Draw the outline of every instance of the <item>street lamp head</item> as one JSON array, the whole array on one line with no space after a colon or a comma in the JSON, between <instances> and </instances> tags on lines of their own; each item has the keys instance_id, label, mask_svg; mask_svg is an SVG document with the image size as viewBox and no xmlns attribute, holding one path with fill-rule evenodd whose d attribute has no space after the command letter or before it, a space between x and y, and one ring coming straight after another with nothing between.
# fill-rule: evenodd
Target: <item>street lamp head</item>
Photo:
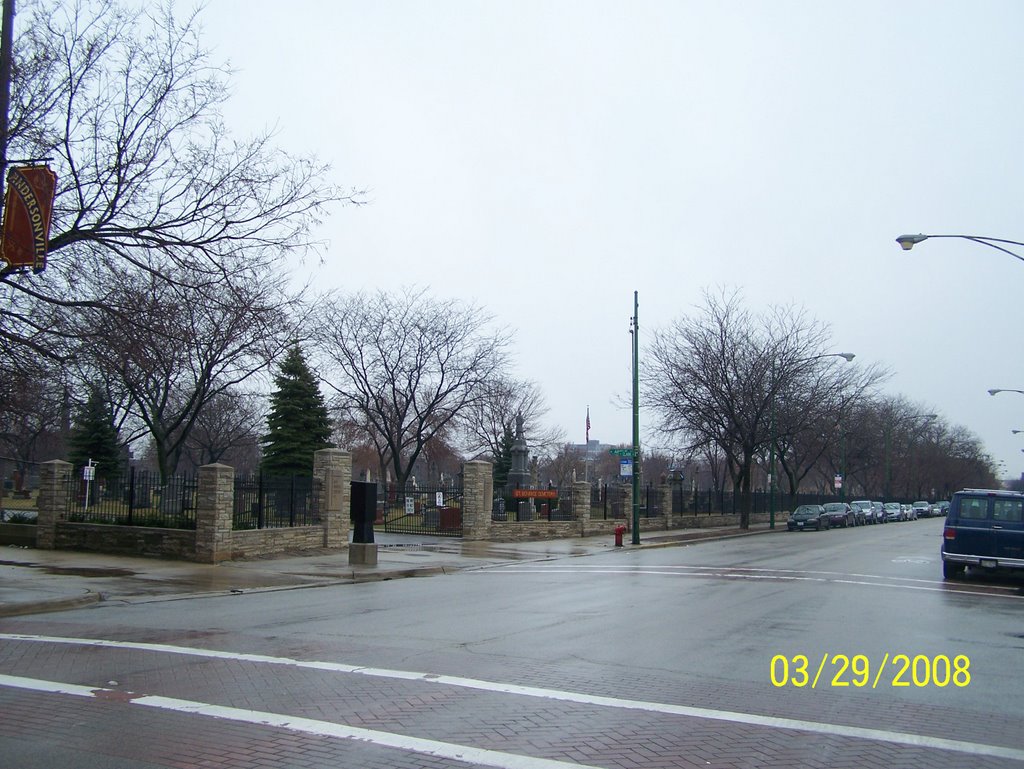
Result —
<instances>
[{"instance_id":1,"label":"street lamp head","mask_svg":"<svg viewBox=\"0 0 1024 769\"><path fill-rule=\"evenodd\" d=\"M996 395L998 393L1002 392L1003 390L998 388L994 388L988 390L989 395L992 396Z\"/></svg>"},{"instance_id":2,"label":"street lamp head","mask_svg":"<svg viewBox=\"0 0 1024 769\"><path fill-rule=\"evenodd\" d=\"M856 356L852 353L837 353L838 357L844 358L847 362L851 362Z\"/></svg>"},{"instance_id":3,"label":"street lamp head","mask_svg":"<svg viewBox=\"0 0 1024 769\"><path fill-rule=\"evenodd\" d=\"M908 251L912 249L914 245L928 239L929 236L922 234L912 235L906 234L898 237L896 240L904 251Z\"/></svg>"},{"instance_id":4,"label":"street lamp head","mask_svg":"<svg viewBox=\"0 0 1024 769\"><path fill-rule=\"evenodd\" d=\"M1011 429L1012 434L1019 434L1023 432L1024 432L1024 430L1017 429L1013 429L1012 431Z\"/></svg>"}]
</instances>

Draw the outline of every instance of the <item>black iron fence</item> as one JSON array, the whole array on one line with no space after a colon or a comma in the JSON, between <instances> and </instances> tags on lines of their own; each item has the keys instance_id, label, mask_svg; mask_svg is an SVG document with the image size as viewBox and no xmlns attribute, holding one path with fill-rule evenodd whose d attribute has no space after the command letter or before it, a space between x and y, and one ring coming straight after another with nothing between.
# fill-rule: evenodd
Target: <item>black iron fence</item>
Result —
<instances>
[{"instance_id":1,"label":"black iron fence","mask_svg":"<svg viewBox=\"0 0 1024 769\"><path fill-rule=\"evenodd\" d=\"M379 484L377 492L377 514L375 524L383 527L384 532L456 537L461 537L463 532L462 508L463 492L461 487L452 485L424 486L410 484L400 487L396 484Z\"/></svg>"},{"instance_id":2,"label":"black iron fence","mask_svg":"<svg viewBox=\"0 0 1024 769\"><path fill-rule=\"evenodd\" d=\"M744 494L737 492L710 489L696 490L676 485L671 487L671 511L672 515L697 514L737 514L743 509ZM591 486L591 519L618 519L631 517L632 512L629 502L630 488L628 484L600 484ZM776 491L774 497L774 511L790 510L802 504L824 504L828 502L841 501L838 495L804 493L793 496ZM664 500L660 487L648 484L639 490L640 516L647 518L662 516L666 511L662 509ZM769 494L764 490L749 493L751 513L767 513L772 509Z\"/></svg>"},{"instance_id":3,"label":"black iron fence","mask_svg":"<svg viewBox=\"0 0 1024 769\"><path fill-rule=\"evenodd\" d=\"M627 499L625 486L621 484L596 484L591 486L591 518L614 519L626 517L626 503Z\"/></svg>"},{"instance_id":4,"label":"black iron fence","mask_svg":"<svg viewBox=\"0 0 1024 769\"><path fill-rule=\"evenodd\" d=\"M261 473L253 476L239 476L235 478L234 494L233 529L238 530L321 525L321 481L317 478L305 476L268 477Z\"/></svg>"},{"instance_id":5,"label":"black iron fence","mask_svg":"<svg viewBox=\"0 0 1024 769\"><path fill-rule=\"evenodd\" d=\"M129 468L124 475L114 478L96 478L88 480L73 474L68 480L68 505L63 517L68 521L120 525L184 529L195 529L196 496L198 485L196 476L174 476L162 482L158 473Z\"/></svg>"},{"instance_id":6,"label":"black iron fence","mask_svg":"<svg viewBox=\"0 0 1024 769\"><path fill-rule=\"evenodd\" d=\"M744 494L741 492L710 489L702 490L695 490L674 486L672 490L672 511L673 515L688 514L735 514L742 511L744 503ZM768 491L750 491L750 512L755 513L768 513L773 509L777 512L785 510L791 510L802 504L825 504L831 502L844 501L837 495L810 493L801 493L794 496L776 491L773 500Z\"/></svg>"},{"instance_id":7,"label":"black iron fence","mask_svg":"<svg viewBox=\"0 0 1024 769\"><path fill-rule=\"evenodd\" d=\"M630 517L632 513L632 508L628 501L631 488L628 484L602 484L591 486L591 519L618 519ZM639 512L641 517L647 518L665 515L662 509L662 498L658 487L651 485L646 485L639 490L640 505Z\"/></svg>"}]
</instances>

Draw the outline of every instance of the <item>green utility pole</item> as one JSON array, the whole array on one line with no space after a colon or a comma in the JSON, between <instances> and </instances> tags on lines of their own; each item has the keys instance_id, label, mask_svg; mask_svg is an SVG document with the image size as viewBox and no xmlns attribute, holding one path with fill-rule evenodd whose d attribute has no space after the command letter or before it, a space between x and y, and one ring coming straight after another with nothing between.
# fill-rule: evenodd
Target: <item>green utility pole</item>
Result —
<instances>
[{"instance_id":1,"label":"green utility pole","mask_svg":"<svg viewBox=\"0 0 1024 769\"><path fill-rule=\"evenodd\" d=\"M770 414L770 447L768 488L769 500L769 525L770 529L775 529L775 434L776 430L775 417L774 394L773 396Z\"/></svg>"},{"instance_id":2,"label":"green utility pole","mask_svg":"<svg viewBox=\"0 0 1024 769\"><path fill-rule=\"evenodd\" d=\"M631 326L632 344L632 405L633 427L632 433L633 453L632 498L632 545L640 545L639 528L639 510L640 506L639 493L640 453L639 420L638 337L638 292L634 290L634 313Z\"/></svg>"}]
</instances>

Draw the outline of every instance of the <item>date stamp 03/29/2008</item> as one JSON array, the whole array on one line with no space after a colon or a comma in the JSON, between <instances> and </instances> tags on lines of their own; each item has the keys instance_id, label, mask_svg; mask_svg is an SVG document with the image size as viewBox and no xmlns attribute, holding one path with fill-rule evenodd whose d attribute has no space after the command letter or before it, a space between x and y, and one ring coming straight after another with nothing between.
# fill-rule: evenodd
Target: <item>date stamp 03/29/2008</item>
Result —
<instances>
[{"instance_id":1,"label":"date stamp 03/29/2008","mask_svg":"<svg viewBox=\"0 0 1024 769\"><path fill-rule=\"evenodd\" d=\"M773 686L779 688L790 686L797 688L809 687L813 689L819 686L864 688L893 687L966 687L971 683L970 660L967 655L959 654L951 657L944 654L929 656L925 655L891 654L886 652L881 660L873 660L866 655L822 654L819 662L816 654L813 659L803 654L772 656L769 676Z\"/></svg>"}]
</instances>

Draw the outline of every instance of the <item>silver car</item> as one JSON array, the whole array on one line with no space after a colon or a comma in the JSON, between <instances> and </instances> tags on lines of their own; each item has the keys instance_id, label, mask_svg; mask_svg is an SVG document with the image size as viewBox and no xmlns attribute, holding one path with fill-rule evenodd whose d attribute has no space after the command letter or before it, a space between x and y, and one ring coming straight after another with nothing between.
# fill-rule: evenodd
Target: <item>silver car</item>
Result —
<instances>
[{"instance_id":1,"label":"silver car","mask_svg":"<svg viewBox=\"0 0 1024 769\"><path fill-rule=\"evenodd\" d=\"M859 500L850 503L856 516L858 523L862 524L872 524L876 522L874 518L871 501Z\"/></svg>"}]
</instances>

